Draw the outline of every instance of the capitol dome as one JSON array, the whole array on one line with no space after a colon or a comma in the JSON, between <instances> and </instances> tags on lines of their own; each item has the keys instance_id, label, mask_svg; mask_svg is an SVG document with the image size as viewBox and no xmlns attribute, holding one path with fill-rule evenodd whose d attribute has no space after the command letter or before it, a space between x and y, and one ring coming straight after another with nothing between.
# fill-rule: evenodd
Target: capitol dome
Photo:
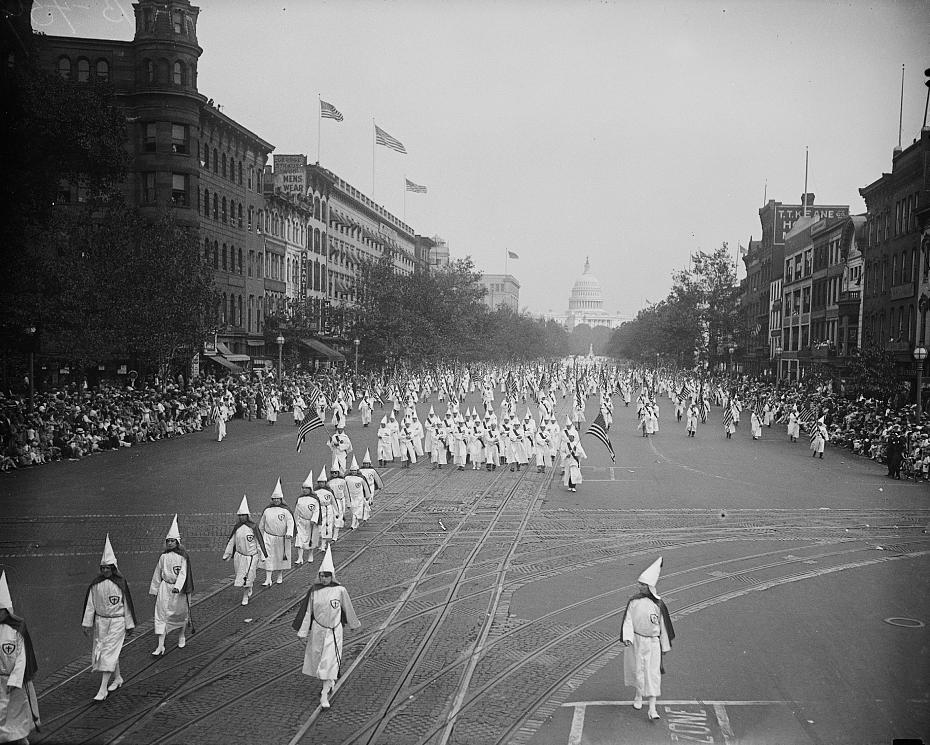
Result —
<instances>
[{"instance_id":1,"label":"capitol dome","mask_svg":"<svg viewBox=\"0 0 930 745\"><path fill-rule=\"evenodd\" d=\"M590 272L590 263L587 256L583 274L573 285L569 302L569 312L580 312L586 315L596 315L603 312L603 295L600 282Z\"/></svg>"}]
</instances>

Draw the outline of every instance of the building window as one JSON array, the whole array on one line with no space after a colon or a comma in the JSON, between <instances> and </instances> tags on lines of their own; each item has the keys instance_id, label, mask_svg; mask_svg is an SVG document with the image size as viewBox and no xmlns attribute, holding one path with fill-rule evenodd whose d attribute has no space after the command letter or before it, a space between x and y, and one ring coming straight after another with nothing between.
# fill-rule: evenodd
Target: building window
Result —
<instances>
[{"instance_id":1,"label":"building window","mask_svg":"<svg viewBox=\"0 0 930 745\"><path fill-rule=\"evenodd\" d=\"M72 67L70 59L66 56L63 56L58 59L57 71L61 78L65 80L70 80L72 75Z\"/></svg>"},{"instance_id":2,"label":"building window","mask_svg":"<svg viewBox=\"0 0 930 745\"><path fill-rule=\"evenodd\" d=\"M251 190L253 189L253 180L254 170L253 168L249 168L248 175L248 189Z\"/></svg>"},{"instance_id":3,"label":"building window","mask_svg":"<svg viewBox=\"0 0 930 745\"><path fill-rule=\"evenodd\" d=\"M228 264L227 246L225 242L222 245L222 262L221 267L224 271L227 270Z\"/></svg>"},{"instance_id":4,"label":"building window","mask_svg":"<svg viewBox=\"0 0 930 745\"><path fill-rule=\"evenodd\" d=\"M156 74L154 62L150 59L144 60L146 82L150 83L154 83L156 79Z\"/></svg>"},{"instance_id":5,"label":"building window","mask_svg":"<svg viewBox=\"0 0 930 745\"><path fill-rule=\"evenodd\" d=\"M176 154L188 154L188 129L187 125L181 124L172 124L172 152Z\"/></svg>"},{"instance_id":6,"label":"building window","mask_svg":"<svg viewBox=\"0 0 930 745\"><path fill-rule=\"evenodd\" d=\"M203 213L204 217L209 217L210 207L210 195L208 189L204 189L204 194Z\"/></svg>"},{"instance_id":7,"label":"building window","mask_svg":"<svg viewBox=\"0 0 930 745\"><path fill-rule=\"evenodd\" d=\"M178 86L183 86L185 83L185 67L180 61L176 61L173 63L172 74L172 82Z\"/></svg>"},{"instance_id":8,"label":"building window","mask_svg":"<svg viewBox=\"0 0 930 745\"><path fill-rule=\"evenodd\" d=\"M238 185L242 186L243 182L243 173L242 164L240 160L237 167L238 169Z\"/></svg>"},{"instance_id":9,"label":"building window","mask_svg":"<svg viewBox=\"0 0 930 745\"><path fill-rule=\"evenodd\" d=\"M223 196L221 204L221 219L223 223L227 223L227 201L225 196Z\"/></svg>"},{"instance_id":10,"label":"building window","mask_svg":"<svg viewBox=\"0 0 930 745\"><path fill-rule=\"evenodd\" d=\"M206 264L209 264L211 256L211 249L209 239L205 238L204 241L204 260Z\"/></svg>"},{"instance_id":11,"label":"building window","mask_svg":"<svg viewBox=\"0 0 930 745\"><path fill-rule=\"evenodd\" d=\"M213 267L215 270L219 268L219 253L218 242L214 240L213 249Z\"/></svg>"},{"instance_id":12,"label":"building window","mask_svg":"<svg viewBox=\"0 0 930 745\"><path fill-rule=\"evenodd\" d=\"M188 187L188 176L185 174L172 173L172 192L171 196L172 204L176 206L189 206Z\"/></svg>"},{"instance_id":13,"label":"building window","mask_svg":"<svg viewBox=\"0 0 930 745\"><path fill-rule=\"evenodd\" d=\"M247 213L247 228L250 233L252 231L253 219L253 207L249 205Z\"/></svg>"},{"instance_id":14,"label":"building window","mask_svg":"<svg viewBox=\"0 0 930 745\"><path fill-rule=\"evenodd\" d=\"M225 152L222 155L222 164L221 173L224 178L228 177L227 176L227 158Z\"/></svg>"},{"instance_id":15,"label":"building window","mask_svg":"<svg viewBox=\"0 0 930 745\"><path fill-rule=\"evenodd\" d=\"M218 153L216 147L213 150L213 172L216 173L218 172Z\"/></svg>"},{"instance_id":16,"label":"building window","mask_svg":"<svg viewBox=\"0 0 930 745\"><path fill-rule=\"evenodd\" d=\"M109 65L108 61L104 59L97 60L95 72L96 72L96 78L98 82L109 82Z\"/></svg>"},{"instance_id":17,"label":"building window","mask_svg":"<svg viewBox=\"0 0 930 745\"><path fill-rule=\"evenodd\" d=\"M237 249L238 265L238 274L241 275L243 274L243 268L242 251L241 247Z\"/></svg>"},{"instance_id":18,"label":"building window","mask_svg":"<svg viewBox=\"0 0 930 745\"><path fill-rule=\"evenodd\" d=\"M90 67L89 60L85 58L79 58L77 61L77 81L83 83L89 82L90 78Z\"/></svg>"},{"instance_id":19,"label":"building window","mask_svg":"<svg viewBox=\"0 0 930 745\"><path fill-rule=\"evenodd\" d=\"M183 30L183 14L177 10L172 13L172 17L173 29L175 34L182 34Z\"/></svg>"},{"instance_id":20,"label":"building window","mask_svg":"<svg viewBox=\"0 0 930 745\"><path fill-rule=\"evenodd\" d=\"M156 199L156 174L153 172L146 172L142 174L143 192L142 199L144 203L155 203Z\"/></svg>"},{"instance_id":21,"label":"building window","mask_svg":"<svg viewBox=\"0 0 930 745\"><path fill-rule=\"evenodd\" d=\"M145 130L143 148L144 152L156 152L157 134L157 125L153 122L145 123Z\"/></svg>"},{"instance_id":22,"label":"building window","mask_svg":"<svg viewBox=\"0 0 930 745\"><path fill-rule=\"evenodd\" d=\"M240 230L243 226L243 212L241 202L237 208L237 223Z\"/></svg>"}]
</instances>

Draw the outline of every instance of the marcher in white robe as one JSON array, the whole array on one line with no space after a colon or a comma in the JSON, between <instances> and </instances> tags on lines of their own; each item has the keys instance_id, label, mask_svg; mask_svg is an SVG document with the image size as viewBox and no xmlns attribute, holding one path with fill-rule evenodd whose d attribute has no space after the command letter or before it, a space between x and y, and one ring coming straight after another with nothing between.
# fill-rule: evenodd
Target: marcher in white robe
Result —
<instances>
[{"instance_id":1,"label":"marcher in white robe","mask_svg":"<svg viewBox=\"0 0 930 745\"><path fill-rule=\"evenodd\" d=\"M268 397L266 405L266 418L268 421L269 425L273 425L277 422L278 400L276 396L273 395Z\"/></svg>"},{"instance_id":2,"label":"marcher in white robe","mask_svg":"<svg viewBox=\"0 0 930 745\"><path fill-rule=\"evenodd\" d=\"M773 409L770 403L766 402L763 408L763 424L767 427L771 427L773 420Z\"/></svg>"},{"instance_id":3,"label":"marcher in white robe","mask_svg":"<svg viewBox=\"0 0 930 745\"><path fill-rule=\"evenodd\" d=\"M354 630L362 626L354 611L348 591L335 581L331 552L328 548L319 573L319 582L313 585L303 599L293 625L298 634L298 638L307 639L302 674L322 679L323 683L320 706L325 709L330 707L329 694L333 690L342 665L343 643L343 627L347 625Z\"/></svg>"},{"instance_id":4,"label":"marcher in white robe","mask_svg":"<svg viewBox=\"0 0 930 745\"><path fill-rule=\"evenodd\" d=\"M800 433L800 419L796 404L792 411L788 413L787 432L791 442L795 442L798 440Z\"/></svg>"},{"instance_id":5,"label":"marcher in white robe","mask_svg":"<svg viewBox=\"0 0 930 745\"><path fill-rule=\"evenodd\" d=\"M642 709L643 696L649 698L648 716L650 720L658 719L659 715L656 709L656 697L661 696L662 654L670 651L675 635L670 616L655 587L660 572L662 560L660 556L639 578L640 591L627 604L621 628L621 639L626 647L624 654L624 684L635 688L633 708Z\"/></svg>"},{"instance_id":6,"label":"marcher in white robe","mask_svg":"<svg viewBox=\"0 0 930 745\"><path fill-rule=\"evenodd\" d=\"M345 472L347 465L347 455L352 449L351 443L340 426L337 432L330 437L327 444L331 451L331 470L338 470L340 473Z\"/></svg>"},{"instance_id":7,"label":"marcher in white robe","mask_svg":"<svg viewBox=\"0 0 930 745\"><path fill-rule=\"evenodd\" d=\"M473 470L478 470L481 466L483 462L485 450L483 440L485 430L479 421L469 432L467 438L467 446L469 458L472 464Z\"/></svg>"},{"instance_id":8,"label":"marcher in white robe","mask_svg":"<svg viewBox=\"0 0 930 745\"><path fill-rule=\"evenodd\" d=\"M523 432L518 421L511 428L508 438L509 442L508 457L508 462L510 466L510 471L520 470L522 465L526 465L528 461Z\"/></svg>"},{"instance_id":9,"label":"marcher in white robe","mask_svg":"<svg viewBox=\"0 0 930 745\"><path fill-rule=\"evenodd\" d=\"M366 479L361 476L359 466L355 457L353 456L349 474L345 477L345 481L349 496L349 503L351 507L351 523L349 527L353 530L357 528L370 502L370 488Z\"/></svg>"},{"instance_id":10,"label":"marcher in white robe","mask_svg":"<svg viewBox=\"0 0 930 745\"><path fill-rule=\"evenodd\" d=\"M156 596L154 615L154 631L158 638L158 645L152 656L159 656L165 654L165 642L167 634L173 630L180 629L178 648L186 647L186 636L185 632L190 616L190 594L194 588L188 553L181 544L176 515L165 541L166 546L156 565L148 594Z\"/></svg>"},{"instance_id":11,"label":"marcher in white robe","mask_svg":"<svg viewBox=\"0 0 930 745\"><path fill-rule=\"evenodd\" d=\"M810 448L812 451L812 457L819 455L822 460L826 442L829 438L827 428L825 424L824 418L820 418L814 426L810 440Z\"/></svg>"},{"instance_id":12,"label":"marcher in white robe","mask_svg":"<svg viewBox=\"0 0 930 745\"><path fill-rule=\"evenodd\" d=\"M361 398L358 406L361 416L361 420L363 427L368 427L372 419L372 415L373 401L370 396L366 395Z\"/></svg>"},{"instance_id":13,"label":"marcher in white robe","mask_svg":"<svg viewBox=\"0 0 930 745\"><path fill-rule=\"evenodd\" d=\"M314 548L319 544L319 528L320 506L318 498L313 492L313 476L312 472L302 484L302 493L296 502L294 512L295 532L296 532L294 545L297 551L297 556L293 563L298 566L304 563L304 551L308 552L308 562L313 562Z\"/></svg>"},{"instance_id":14,"label":"marcher in white robe","mask_svg":"<svg viewBox=\"0 0 930 745\"><path fill-rule=\"evenodd\" d=\"M403 468L409 468L411 463L415 464L417 461L417 456L413 440L414 440L413 434L410 428L410 421L405 419L399 434L400 456Z\"/></svg>"},{"instance_id":15,"label":"marcher in white robe","mask_svg":"<svg viewBox=\"0 0 930 745\"><path fill-rule=\"evenodd\" d=\"M328 489L326 484L327 480L324 468L317 479L317 486L315 493L320 504L320 515L317 548L324 552L333 540L336 528L336 511L335 498L332 492Z\"/></svg>"},{"instance_id":16,"label":"marcher in white robe","mask_svg":"<svg viewBox=\"0 0 930 745\"><path fill-rule=\"evenodd\" d=\"M551 444L548 432L541 426L536 432L534 438L537 472L541 473L544 472L547 466L551 467L552 463L551 454Z\"/></svg>"},{"instance_id":17,"label":"marcher in white robe","mask_svg":"<svg viewBox=\"0 0 930 745\"><path fill-rule=\"evenodd\" d=\"M687 410L687 419L686 430L689 437L695 437L698 425L700 414L696 404L692 403Z\"/></svg>"},{"instance_id":18,"label":"marcher in white robe","mask_svg":"<svg viewBox=\"0 0 930 745\"><path fill-rule=\"evenodd\" d=\"M278 572L277 584L282 584L284 571L291 568L292 548L294 529L294 519L283 498L283 492L279 479L271 497L271 503L263 511L258 524L266 551L266 559L261 563L266 572L266 578L263 585L268 587L272 584L274 572Z\"/></svg>"},{"instance_id":19,"label":"marcher in white robe","mask_svg":"<svg viewBox=\"0 0 930 745\"><path fill-rule=\"evenodd\" d=\"M246 497L244 495L237 514L238 520L231 533L222 558L225 561L233 558L235 572L234 587L243 587L242 605L247 605L252 592L252 588L259 563L267 554L260 530L250 519L250 513Z\"/></svg>"},{"instance_id":20,"label":"marcher in white robe","mask_svg":"<svg viewBox=\"0 0 930 745\"><path fill-rule=\"evenodd\" d=\"M339 471L332 470L330 477L326 484L327 489L332 493L333 497L334 519L334 527L332 537L332 541L338 541L339 535L341 528L345 526L347 512L351 513L351 507L349 503L348 489L344 478L342 478ZM350 513L348 518L351 519Z\"/></svg>"},{"instance_id":21,"label":"marcher in white robe","mask_svg":"<svg viewBox=\"0 0 930 745\"><path fill-rule=\"evenodd\" d=\"M133 606L128 584L118 571L115 555L107 535L104 552L100 565L100 574L89 586L85 598L82 628L85 637L93 633L92 670L102 672L100 688L93 700L100 702L106 699L109 692L120 687L123 681L119 666L119 657L126 636L133 634L136 623Z\"/></svg>"},{"instance_id":22,"label":"marcher in white robe","mask_svg":"<svg viewBox=\"0 0 930 745\"><path fill-rule=\"evenodd\" d=\"M442 422L437 418L434 427L432 441L431 458L432 468L440 468L447 463L447 449L446 442L447 434L446 429Z\"/></svg>"},{"instance_id":23,"label":"marcher in white robe","mask_svg":"<svg viewBox=\"0 0 930 745\"><path fill-rule=\"evenodd\" d=\"M217 442L222 442L227 435L226 421L229 417L229 411L224 403L214 408L215 420L215 424L217 436Z\"/></svg>"},{"instance_id":24,"label":"marcher in white robe","mask_svg":"<svg viewBox=\"0 0 930 745\"><path fill-rule=\"evenodd\" d=\"M587 458L586 452L580 442L575 440L575 435L573 431L566 432L566 439L562 446L563 462L565 466L565 471L563 475L563 485L575 493L577 485L581 484L583 480L581 471L580 462L581 458Z\"/></svg>"},{"instance_id":25,"label":"marcher in white robe","mask_svg":"<svg viewBox=\"0 0 930 745\"><path fill-rule=\"evenodd\" d=\"M37 663L29 632L23 619L15 616L5 573L0 571L0 743L25 741L29 734L41 724L37 699L34 688L33 679L37 671Z\"/></svg>"},{"instance_id":26,"label":"marcher in white robe","mask_svg":"<svg viewBox=\"0 0 930 745\"><path fill-rule=\"evenodd\" d=\"M386 417L382 417L378 432L378 454L379 466L384 467L388 461L393 461L394 453L392 443L393 439L390 430L387 425L387 421Z\"/></svg>"},{"instance_id":27,"label":"marcher in white robe","mask_svg":"<svg viewBox=\"0 0 930 745\"><path fill-rule=\"evenodd\" d=\"M754 409L751 413L750 417L752 436L753 440L761 439L762 435L762 417L760 412Z\"/></svg>"},{"instance_id":28,"label":"marcher in white robe","mask_svg":"<svg viewBox=\"0 0 930 745\"><path fill-rule=\"evenodd\" d=\"M370 489L367 504L363 505L363 511L360 520L364 522L370 518L375 492L384 487L380 476L375 469L371 468L371 461L367 449L360 473L366 480Z\"/></svg>"}]
</instances>

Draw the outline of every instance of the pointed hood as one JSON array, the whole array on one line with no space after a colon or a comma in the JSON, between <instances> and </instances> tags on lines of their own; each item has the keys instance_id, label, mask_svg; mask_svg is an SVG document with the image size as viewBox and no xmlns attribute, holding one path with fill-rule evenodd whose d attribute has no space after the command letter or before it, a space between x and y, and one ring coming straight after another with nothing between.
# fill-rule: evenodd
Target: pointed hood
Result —
<instances>
[{"instance_id":1,"label":"pointed hood","mask_svg":"<svg viewBox=\"0 0 930 745\"><path fill-rule=\"evenodd\" d=\"M284 496L281 484L280 478L279 477L272 493L271 498L273 499L277 498L283 500Z\"/></svg>"},{"instance_id":2,"label":"pointed hood","mask_svg":"<svg viewBox=\"0 0 930 745\"><path fill-rule=\"evenodd\" d=\"M164 540L173 539L180 543L180 536L178 522L178 518L177 514L175 514L170 528Z\"/></svg>"},{"instance_id":3,"label":"pointed hood","mask_svg":"<svg viewBox=\"0 0 930 745\"><path fill-rule=\"evenodd\" d=\"M368 465L370 465L372 461L371 462L370 452L368 448L366 448L365 454L363 460L363 464Z\"/></svg>"},{"instance_id":4,"label":"pointed hood","mask_svg":"<svg viewBox=\"0 0 930 745\"><path fill-rule=\"evenodd\" d=\"M350 470L354 471L358 471L359 469L359 465L355 456L353 454L353 457L350 466Z\"/></svg>"},{"instance_id":5,"label":"pointed hood","mask_svg":"<svg viewBox=\"0 0 930 745\"><path fill-rule=\"evenodd\" d=\"M656 586L659 579L663 560L661 556L642 572L637 581L648 586L653 595L657 599L661 599L656 590Z\"/></svg>"},{"instance_id":6,"label":"pointed hood","mask_svg":"<svg viewBox=\"0 0 930 745\"><path fill-rule=\"evenodd\" d=\"M327 545L327 549L322 561L319 571L320 573L328 572L335 576L335 572L331 550L331 546Z\"/></svg>"},{"instance_id":7,"label":"pointed hood","mask_svg":"<svg viewBox=\"0 0 930 745\"><path fill-rule=\"evenodd\" d=\"M238 508L237 515L250 515L250 511L246 495L243 495L242 499Z\"/></svg>"},{"instance_id":8,"label":"pointed hood","mask_svg":"<svg viewBox=\"0 0 930 745\"><path fill-rule=\"evenodd\" d=\"M5 570L0 573L0 608L5 608L11 615L14 613L13 606L5 572Z\"/></svg>"},{"instance_id":9,"label":"pointed hood","mask_svg":"<svg viewBox=\"0 0 930 745\"><path fill-rule=\"evenodd\" d=\"M100 562L100 566L108 566L106 565L118 566L116 558L109 538L109 534L107 532L106 536L104 550Z\"/></svg>"},{"instance_id":10,"label":"pointed hood","mask_svg":"<svg viewBox=\"0 0 930 745\"><path fill-rule=\"evenodd\" d=\"M321 470L317 478L317 483L321 482L325 483L328 479L325 465Z\"/></svg>"},{"instance_id":11,"label":"pointed hood","mask_svg":"<svg viewBox=\"0 0 930 745\"><path fill-rule=\"evenodd\" d=\"M301 484L302 488L312 489L314 485L314 475L312 470Z\"/></svg>"}]
</instances>

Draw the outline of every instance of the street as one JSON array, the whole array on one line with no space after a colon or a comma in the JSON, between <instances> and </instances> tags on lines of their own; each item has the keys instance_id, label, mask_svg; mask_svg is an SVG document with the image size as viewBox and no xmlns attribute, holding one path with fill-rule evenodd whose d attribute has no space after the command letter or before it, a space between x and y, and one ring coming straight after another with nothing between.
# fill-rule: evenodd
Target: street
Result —
<instances>
[{"instance_id":1,"label":"street","mask_svg":"<svg viewBox=\"0 0 930 745\"><path fill-rule=\"evenodd\" d=\"M283 586L258 587L250 605L242 608L221 555L244 492L256 519L280 475L291 508L307 473L329 464L325 426L296 454L296 430L287 414L273 428L264 421L231 421L228 440L218 444L209 432L13 473L0 480L4 527L0 545L17 613L27 620L36 646L43 727L35 742L78 743L246 742L582 745L685 742L867 745L930 736L930 487L886 478L882 465L829 447L822 459L811 458L805 439L791 444L778 424L753 441L744 420L731 441L723 437L718 407L691 440L662 397L661 430L645 439L636 427L636 413L617 399L610 436L618 459L612 464L602 444L585 435L584 484L570 494L554 473L469 470L390 467L368 523L341 536L333 551L338 581L348 588L363 627L347 633L342 670L330 711L319 710L319 681L302 676L303 645L291 628L296 604L314 578L318 564L290 570ZM660 555L665 558L658 589L670 609L678 636L666 663L656 724L631 707L632 689L624 687L619 619L641 571ZM98 678L87 670L90 646L79 630L83 590L94 577L107 531L133 593L140 629L122 653L125 686L100 706L90 704ZM194 572L193 616L198 629L185 648L153 661L151 574L175 511ZM377 408L374 425L364 430L354 412L346 429L360 461L366 447L376 456ZM589 423L598 412L593 398L586 411Z\"/></svg>"}]
</instances>

